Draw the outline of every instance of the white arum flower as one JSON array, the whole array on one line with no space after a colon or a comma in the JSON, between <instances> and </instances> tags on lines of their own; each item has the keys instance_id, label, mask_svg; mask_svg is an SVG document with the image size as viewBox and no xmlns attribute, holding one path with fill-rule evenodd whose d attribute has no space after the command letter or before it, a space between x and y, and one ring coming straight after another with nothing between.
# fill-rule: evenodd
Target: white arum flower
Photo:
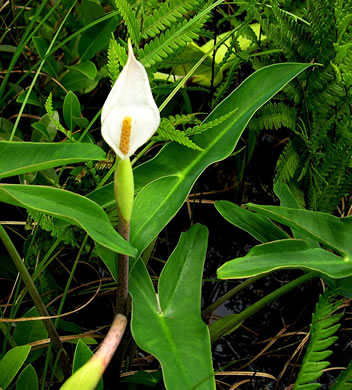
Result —
<instances>
[{"instance_id":1,"label":"white arum flower","mask_svg":"<svg viewBox=\"0 0 352 390\"><path fill-rule=\"evenodd\" d=\"M106 100L103 107L101 116L102 126L101 130L103 138L121 159L125 159L132 155L137 149L151 138L159 126L160 120L160 116L158 108L153 98L146 71L142 64L136 60L130 43L127 63L121 72Z\"/></svg>"}]
</instances>

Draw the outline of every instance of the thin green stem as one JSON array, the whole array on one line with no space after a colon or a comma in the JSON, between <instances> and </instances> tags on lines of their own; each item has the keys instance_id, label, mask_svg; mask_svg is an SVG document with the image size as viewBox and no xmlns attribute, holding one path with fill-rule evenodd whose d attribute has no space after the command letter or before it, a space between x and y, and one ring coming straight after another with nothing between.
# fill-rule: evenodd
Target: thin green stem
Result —
<instances>
[{"instance_id":1,"label":"thin green stem","mask_svg":"<svg viewBox=\"0 0 352 390\"><path fill-rule=\"evenodd\" d=\"M211 339L214 341L219 338L225 335L248 318L276 299L302 284L314 278L319 277L319 273L315 272L309 272L279 288L261 299L240 313L233 317L233 321L227 323L221 331L217 330L217 335L216 339Z\"/></svg>"},{"instance_id":2,"label":"thin green stem","mask_svg":"<svg viewBox=\"0 0 352 390\"><path fill-rule=\"evenodd\" d=\"M73 277L84 248L86 244L88 238L88 234L86 234L83 240L75 260L72 268L67 282L63 294L57 313L59 315L62 313L63 307L66 300L67 295L70 288ZM55 320L55 325L57 325L59 320L58 316Z\"/></svg>"},{"instance_id":3,"label":"thin green stem","mask_svg":"<svg viewBox=\"0 0 352 390\"><path fill-rule=\"evenodd\" d=\"M1 332L2 332L9 343L11 347L12 348L17 346L16 342L10 332L8 327L7 327L5 323L1 322L0 323L0 328ZM3 312L1 308L0 309L0 314L3 315Z\"/></svg>"},{"instance_id":4,"label":"thin green stem","mask_svg":"<svg viewBox=\"0 0 352 390\"><path fill-rule=\"evenodd\" d=\"M202 312L202 317L205 318L209 316L214 310L223 304L227 301L233 296L239 292L243 289L251 285L259 279L260 279L268 274L261 274L263 275L258 275L249 279L238 285L219 298L205 309Z\"/></svg>"},{"instance_id":5,"label":"thin green stem","mask_svg":"<svg viewBox=\"0 0 352 390\"><path fill-rule=\"evenodd\" d=\"M88 132L99 117L101 114L102 108L101 108L94 117L84 131L83 131L78 140L78 142L82 142L83 140L83 139Z\"/></svg>"},{"instance_id":6,"label":"thin green stem","mask_svg":"<svg viewBox=\"0 0 352 390\"><path fill-rule=\"evenodd\" d=\"M117 296L116 309L118 313L128 316L128 287L129 265L129 255L119 254L118 257L118 279ZM129 241L130 235L130 223L126 221L119 215L118 231L121 236L127 241Z\"/></svg>"},{"instance_id":7,"label":"thin green stem","mask_svg":"<svg viewBox=\"0 0 352 390\"><path fill-rule=\"evenodd\" d=\"M97 185L95 190L97 190L101 188L116 170L117 165L118 161L115 161L114 165L110 168L108 172L101 181Z\"/></svg>"},{"instance_id":8,"label":"thin green stem","mask_svg":"<svg viewBox=\"0 0 352 390\"><path fill-rule=\"evenodd\" d=\"M139 159L140 158L155 144L155 141L150 141L137 155L132 161L131 163L132 167Z\"/></svg>"},{"instance_id":9,"label":"thin green stem","mask_svg":"<svg viewBox=\"0 0 352 390\"><path fill-rule=\"evenodd\" d=\"M21 276L24 283L40 315L40 316L49 317L49 314L32 279L27 269L21 259L21 258L7 233L1 224L0 227L0 237L16 267ZM64 349L58 334L50 318L44 321L44 324L47 330L57 354L60 354L60 359L65 376L70 376L70 365L68 357Z\"/></svg>"},{"instance_id":10,"label":"thin green stem","mask_svg":"<svg viewBox=\"0 0 352 390\"><path fill-rule=\"evenodd\" d=\"M64 304L66 300L67 295L71 285L72 280L74 275L80 258L83 250L86 244L88 238L88 234L86 234L78 252L72 268L61 299L59 307L57 311L57 315L60 315L62 313ZM44 389L43 385L44 383L45 385L47 372L50 360L51 350L50 346L49 348L46 357L46 359L44 367L45 367L43 375L42 384L42 390ZM59 321L59 317L57 317L54 322L54 326L57 326Z\"/></svg>"},{"instance_id":11,"label":"thin green stem","mask_svg":"<svg viewBox=\"0 0 352 390\"><path fill-rule=\"evenodd\" d=\"M10 314L10 318L12 318L16 317L18 311L21 305L23 299L27 292L26 286L20 291L19 292L21 283L19 279L13 298L13 304L11 307ZM34 230L33 234L32 234L30 243L27 251L25 255L23 261L25 267L27 263L30 253L36 239L37 234L38 230L38 225L37 225ZM41 215L38 221L38 223L41 221L42 215ZM31 277L33 281L35 280L33 276L31 276Z\"/></svg>"}]
</instances>

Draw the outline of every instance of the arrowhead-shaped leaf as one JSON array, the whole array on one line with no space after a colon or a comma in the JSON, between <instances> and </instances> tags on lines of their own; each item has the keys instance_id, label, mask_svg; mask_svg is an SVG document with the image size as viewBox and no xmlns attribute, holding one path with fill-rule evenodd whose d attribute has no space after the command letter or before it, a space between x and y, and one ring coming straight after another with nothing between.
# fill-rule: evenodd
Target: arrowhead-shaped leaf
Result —
<instances>
[{"instance_id":1,"label":"arrowhead-shaped leaf","mask_svg":"<svg viewBox=\"0 0 352 390\"><path fill-rule=\"evenodd\" d=\"M200 312L202 275L207 246L208 231L204 226L194 225L187 233L183 233L175 250L170 257L161 274L158 286L158 298L155 292L152 282L143 262L139 260L134 267L131 275L129 289L133 299L132 332L134 339L141 348L157 357L162 366L165 386L169 390L189 389L206 390L215 390L215 383L212 365L209 331L206 325L202 320Z\"/></svg>"},{"instance_id":2,"label":"arrowhead-shaped leaf","mask_svg":"<svg viewBox=\"0 0 352 390\"><path fill-rule=\"evenodd\" d=\"M300 269L312 271L317 271L332 278L343 278L352 275L352 262L323 249L319 248L311 248L307 242L302 240L288 239L258 245L251 249L247 255L241 258L237 258L226 263L217 270L217 275L219 279L230 279L245 278L281 269Z\"/></svg>"},{"instance_id":3,"label":"arrowhead-shaped leaf","mask_svg":"<svg viewBox=\"0 0 352 390\"><path fill-rule=\"evenodd\" d=\"M225 219L234 225L244 230L250 234L255 238L262 243L282 239L288 238L288 235L281 229L273 223L267 218L243 208L229 201L217 201L215 204L216 209Z\"/></svg>"},{"instance_id":4,"label":"arrowhead-shaped leaf","mask_svg":"<svg viewBox=\"0 0 352 390\"><path fill-rule=\"evenodd\" d=\"M278 206L266 206L251 204L247 205L249 209L253 210L262 215L275 221L283 224L303 233L309 238L311 238L332 249L343 256L347 260L352 261L352 217L339 218L327 213L290 208Z\"/></svg>"}]
</instances>

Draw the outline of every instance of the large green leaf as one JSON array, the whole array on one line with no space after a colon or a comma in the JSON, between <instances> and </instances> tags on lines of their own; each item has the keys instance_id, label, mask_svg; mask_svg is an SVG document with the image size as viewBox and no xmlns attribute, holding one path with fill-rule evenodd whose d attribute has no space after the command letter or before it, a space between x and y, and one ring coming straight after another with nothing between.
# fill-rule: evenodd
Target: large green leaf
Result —
<instances>
[{"instance_id":1,"label":"large green leaf","mask_svg":"<svg viewBox=\"0 0 352 390\"><path fill-rule=\"evenodd\" d=\"M18 206L37 210L64 220L83 229L98 243L116 252L126 254L132 256L136 256L136 250L116 232L111 224L107 215L101 207L92 201L80 195L64 190L51 187L26 185L6 184L0 185L0 201Z\"/></svg>"},{"instance_id":2,"label":"large green leaf","mask_svg":"<svg viewBox=\"0 0 352 390\"><path fill-rule=\"evenodd\" d=\"M221 117L237 108L231 117L202 134L195 136L192 140L204 150L202 152L183 147L175 143L167 144L154 159L138 167L135 174L136 188L142 188L136 198L131 223L131 241L139 250L143 250L171 219L182 205L196 180L206 167L215 162L224 159L232 152L248 122L255 112L291 80L310 65L287 63L268 66L259 70L246 79L236 90L214 109L205 121L207 122Z\"/></svg>"},{"instance_id":3,"label":"large green leaf","mask_svg":"<svg viewBox=\"0 0 352 390\"><path fill-rule=\"evenodd\" d=\"M5 390L10 384L22 366L26 359L30 351L31 347L27 345L25 346L21 346L13 348L7 352L0 362L0 388Z\"/></svg>"},{"instance_id":4,"label":"large green leaf","mask_svg":"<svg viewBox=\"0 0 352 390\"><path fill-rule=\"evenodd\" d=\"M82 90L88 88L92 88L92 86L96 86L97 82L95 79L97 75L97 69L94 63L90 61L85 61L78 64L68 68L68 74L67 72L61 81L64 86L69 90L74 91Z\"/></svg>"},{"instance_id":5,"label":"large green leaf","mask_svg":"<svg viewBox=\"0 0 352 390\"><path fill-rule=\"evenodd\" d=\"M14 340L15 340L17 345L25 345L48 337L48 333L43 321L24 321L18 323L13 333ZM40 316L40 315L36 307L33 307L26 312L23 316L23 318Z\"/></svg>"},{"instance_id":6,"label":"large green leaf","mask_svg":"<svg viewBox=\"0 0 352 390\"><path fill-rule=\"evenodd\" d=\"M250 211L228 201L217 201L215 204L217 211L228 221L234 225L244 230L250 234L255 238L262 243L282 239L288 238L288 235L281 229L272 223L269 219Z\"/></svg>"},{"instance_id":7,"label":"large green leaf","mask_svg":"<svg viewBox=\"0 0 352 390\"><path fill-rule=\"evenodd\" d=\"M32 41L41 59L43 59L48 50L49 46L48 42L43 38L38 36L32 36ZM55 59L52 55L51 55L46 58L45 63L43 67L43 70L53 77L57 77L58 65Z\"/></svg>"},{"instance_id":8,"label":"large green leaf","mask_svg":"<svg viewBox=\"0 0 352 390\"><path fill-rule=\"evenodd\" d=\"M16 142L0 141L0 178L8 177L25 173L37 171L60 166L65 164L95 160L103 160L105 157L105 153L102 149L95 145L74 143L44 143Z\"/></svg>"},{"instance_id":9,"label":"large green leaf","mask_svg":"<svg viewBox=\"0 0 352 390\"><path fill-rule=\"evenodd\" d=\"M288 239L263 244L253 247L246 256L229 261L220 267L217 271L217 275L219 279L232 279L249 277L280 269L300 269L313 271L317 271L332 278L343 278L352 275L352 262L323 249L319 248L311 248L308 243L303 240Z\"/></svg>"},{"instance_id":10,"label":"large green leaf","mask_svg":"<svg viewBox=\"0 0 352 390\"><path fill-rule=\"evenodd\" d=\"M72 131L74 128L75 123L74 119L80 117L81 113L81 108L80 103L76 95L71 91L69 91L65 97L63 107L63 112L64 120L68 128Z\"/></svg>"},{"instance_id":11,"label":"large green leaf","mask_svg":"<svg viewBox=\"0 0 352 390\"><path fill-rule=\"evenodd\" d=\"M224 159L232 152L248 122L256 111L296 76L310 66L309 64L287 63L268 66L255 72L249 77L221 103L215 108L205 121L206 122L219 118L233 110L234 114L224 121L205 132L191 139L204 150L200 151L192 150L175 143L170 143L165 146L154 159L136 168L135 173L136 190L139 191L135 201L131 224L131 242L140 252L149 244L172 218L182 205L196 180L206 167L213 163ZM113 193L112 186L90 194L90 198L102 205L109 205L113 200Z\"/></svg>"},{"instance_id":12,"label":"large green leaf","mask_svg":"<svg viewBox=\"0 0 352 390\"><path fill-rule=\"evenodd\" d=\"M36 372L32 365L29 364L23 369L18 378L16 382L16 390L37 390L38 388L38 377Z\"/></svg>"},{"instance_id":13,"label":"large green leaf","mask_svg":"<svg viewBox=\"0 0 352 390\"><path fill-rule=\"evenodd\" d=\"M73 374L89 360L93 355L93 353L89 347L81 340L78 341L78 342L75 350L73 363L72 374ZM103 381L101 378L96 388L96 390L102 390L103 388Z\"/></svg>"},{"instance_id":14,"label":"large green leaf","mask_svg":"<svg viewBox=\"0 0 352 390\"><path fill-rule=\"evenodd\" d=\"M299 200L295 197L293 193L289 187L286 183L276 183L274 186L274 191L280 200L280 205L284 207L304 209L304 207L300 204ZM309 237L303 232L292 229L292 233L295 238L300 239L304 239L308 243L309 243L311 247L320 247L319 243L315 240L314 240Z\"/></svg>"},{"instance_id":15,"label":"large green leaf","mask_svg":"<svg viewBox=\"0 0 352 390\"><path fill-rule=\"evenodd\" d=\"M118 19L116 15L106 20L104 20L92 27L86 30L82 35L79 42L78 50L82 61L88 60L92 58L99 51L107 47L110 38L118 23Z\"/></svg>"},{"instance_id":16,"label":"large green leaf","mask_svg":"<svg viewBox=\"0 0 352 390\"><path fill-rule=\"evenodd\" d=\"M175 250L170 257L163 270L160 277L157 297L151 280L143 262L139 260L133 269L130 282L129 289L133 299L132 321L131 326L134 339L141 348L155 356L160 362L162 367L165 385L168 390L191 389L207 390L215 389L215 384L212 366L209 331L202 319L200 310L202 274L207 245L208 232L205 226L195 224L187 233L183 233Z\"/></svg>"},{"instance_id":17,"label":"large green leaf","mask_svg":"<svg viewBox=\"0 0 352 390\"><path fill-rule=\"evenodd\" d=\"M271 219L304 233L308 237L313 239L327 246L343 256L346 261L352 261L352 217L339 218L326 213L313 211L276 206L264 206L252 204L248 204L249 208Z\"/></svg>"}]
</instances>

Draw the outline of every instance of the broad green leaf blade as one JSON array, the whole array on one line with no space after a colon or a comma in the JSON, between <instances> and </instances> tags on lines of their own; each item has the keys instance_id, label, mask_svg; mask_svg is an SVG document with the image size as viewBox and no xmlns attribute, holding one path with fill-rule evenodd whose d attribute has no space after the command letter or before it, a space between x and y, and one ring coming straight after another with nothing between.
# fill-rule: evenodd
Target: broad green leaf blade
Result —
<instances>
[{"instance_id":1,"label":"broad green leaf blade","mask_svg":"<svg viewBox=\"0 0 352 390\"><path fill-rule=\"evenodd\" d=\"M10 384L22 366L26 359L30 351L31 347L27 345L25 346L21 346L13 348L7 352L0 362L0 388L5 390Z\"/></svg>"},{"instance_id":2,"label":"broad green leaf blade","mask_svg":"<svg viewBox=\"0 0 352 390\"><path fill-rule=\"evenodd\" d=\"M276 183L274 186L274 191L276 195L280 200L280 205L284 207L294 208L298 208L303 209L296 198L294 196L289 187L286 183Z\"/></svg>"},{"instance_id":3,"label":"broad green leaf blade","mask_svg":"<svg viewBox=\"0 0 352 390\"><path fill-rule=\"evenodd\" d=\"M69 68L71 70L73 70L79 74L93 81L95 78L97 74L97 69L94 63L90 61L86 61L78 64Z\"/></svg>"},{"instance_id":4,"label":"broad green leaf blade","mask_svg":"<svg viewBox=\"0 0 352 390\"><path fill-rule=\"evenodd\" d=\"M68 72L61 81L66 88L66 89L74 91L83 90L87 88L91 88L97 84L97 82L95 79L97 75L97 69L93 62L89 61L85 61L76 65L72 67L69 67Z\"/></svg>"},{"instance_id":5,"label":"broad green leaf blade","mask_svg":"<svg viewBox=\"0 0 352 390\"><path fill-rule=\"evenodd\" d=\"M347 260L352 261L352 217L339 218L329 214L321 212L312 211L275 206L264 206L252 204L247 204L249 208L275 221L283 224L299 231L339 253Z\"/></svg>"},{"instance_id":6,"label":"broad green leaf blade","mask_svg":"<svg viewBox=\"0 0 352 390\"><path fill-rule=\"evenodd\" d=\"M217 271L217 275L219 279L230 279L245 278L281 269L300 269L313 271L317 271L332 278L343 278L352 275L352 262L320 248L311 248L305 241L301 240L288 239L263 244L252 248L246 256L229 261L220 267Z\"/></svg>"},{"instance_id":7,"label":"broad green leaf blade","mask_svg":"<svg viewBox=\"0 0 352 390\"><path fill-rule=\"evenodd\" d=\"M49 46L49 45L45 39L41 37L37 36L33 36L32 41L41 59L43 59L48 50ZM43 67L43 70L53 77L57 77L58 66L56 61L54 57L51 55L46 58L45 63Z\"/></svg>"},{"instance_id":8,"label":"broad green leaf blade","mask_svg":"<svg viewBox=\"0 0 352 390\"><path fill-rule=\"evenodd\" d=\"M159 383L161 382L162 378L162 372L160 371L153 372L137 371L135 374L124 377L120 379L120 382L127 383L133 383L150 387L154 387Z\"/></svg>"},{"instance_id":9,"label":"broad green leaf blade","mask_svg":"<svg viewBox=\"0 0 352 390\"><path fill-rule=\"evenodd\" d=\"M352 298L352 277L346 277L348 278L336 279L324 278L325 281L328 285L330 289L334 289L338 294L344 296L348 298Z\"/></svg>"},{"instance_id":10,"label":"broad green leaf blade","mask_svg":"<svg viewBox=\"0 0 352 390\"><path fill-rule=\"evenodd\" d=\"M71 91L69 91L67 95L65 97L63 105L63 114L65 122L68 128L72 131L74 128L75 123L74 122L74 118L76 117L80 117L81 113L81 108L80 103L76 95Z\"/></svg>"},{"instance_id":11,"label":"broad green leaf blade","mask_svg":"<svg viewBox=\"0 0 352 390\"><path fill-rule=\"evenodd\" d=\"M116 232L111 224L107 215L101 207L92 201L80 195L64 190L51 187L39 186L8 184L2 184L0 187L0 201L22 207L33 209L56 217L64 220L83 229L98 243L118 253L122 253L132 256L136 256L136 250Z\"/></svg>"},{"instance_id":12,"label":"broad green leaf blade","mask_svg":"<svg viewBox=\"0 0 352 390\"><path fill-rule=\"evenodd\" d=\"M262 243L289 238L287 234L281 229L275 225L267 218L249 211L229 201L218 201L214 203L217 210L227 221L251 234L255 238Z\"/></svg>"},{"instance_id":13,"label":"broad green leaf blade","mask_svg":"<svg viewBox=\"0 0 352 390\"><path fill-rule=\"evenodd\" d=\"M141 252L172 218L184 202L195 181L207 166L228 156L234 149L246 125L256 111L295 77L310 66L310 64L287 63L273 65L265 67L254 73L248 78L219 105L213 111L206 119L204 123L217 119L232 111L235 113L226 120L201 135L196 136L191 139L205 151L201 152L192 150L175 143L170 143L165 146L154 159L137 167L134 171L136 191L140 191L135 201L131 225L131 240ZM92 193L87 196L104 208L114 203L113 184L110 184Z\"/></svg>"},{"instance_id":14,"label":"broad green leaf blade","mask_svg":"<svg viewBox=\"0 0 352 390\"><path fill-rule=\"evenodd\" d=\"M175 143L167 144L154 159L136 168L135 173L136 191L140 190L135 200L131 223L131 243L141 251L150 243L181 207L196 180L206 167L215 162L222 160L232 153L244 129L254 113L290 81L311 65L287 63L268 66L259 70L250 76L207 117L206 122L219 118L231 111L238 108L228 119L204 133L191 138L203 151L192 150Z\"/></svg>"},{"instance_id":15,"label":"broad green leaf blade","mask_svg":"<svg viewBox=\"0 0 352 390\"><path fill-rule=\"evenodd\" d=\"M17 345L23 345L43 339L48 338L48 333L45 326L43 321L24 321L17 324L15 329L13 333L14 341L15 339ZM23 317L35 317L40 315L37 309L33 307L26 312Z\"/></svg>"},{"instance_id":16,"label":"broad green leaf blade","mask_svg":"<svg viewBox=\"0 0 352 390\"><path fill-rule=\"evenodd\" d=\"M102 149L95 145L74 143L44 143L16 142L0 141L0 178L3 178L16 175L43 170L71 163L105 159L105 153Z\"/></svg>"},{"instance_id":17,"label":"broad green leaf blade","mask_svg":"<svg viewBox=\"0 0 352 390\"><path fill-rule=\"evenodd\" d=\"M29 364L23 369L18 378L16 382L16 390L37 390L38 388L38 377L36 372L32 365Z\"/></svg>"},{"instance_id":18,"label":"broad green leaf blade","mask_svg":"<svg viewBox=\"0 0 352 390\"><path fill-rule=\"evenodd\" d=\"M278 183L274 185L274 191L280 200L280 205L284 207L304 209L300 204L298 200L294 195L288 185L284 183ZM292 228L292 233L295 238L299 239L303 239L309 243L311 247L321 247L317 241L310 238L304 233L302 231L298 231Z\"/></svg>"},{"instance_id":19,"label":"broad green leaf blade","mask_svg":"<svg viewBox=\"0 0 352 390\"><path fill-rule=\"evenodd\" d=\"M194 225L187 233L183 233L175 250L170 257L161 274L159 282L159 293L160 309L152 282L143 263L139 260L133 269L129 287L133 300L133 307L131 327L134 339L141 348L157 357L162 367L165 386L168 390L191 389L208 390L215 389L215 383L212 365L209 332L207 327L201 318L200 305L202 274L207 245L208 232L205 226Z\"/></svg>"},{"instance_id":20,"label":"broad green leaf blade","mask_svg":"<svg viewBox=\"0 0 352 390\"><path fill-rule=\"evenodd\" d=\"M82 61L89 60L99 51L107 47L112 33L114 32L118 23L118 18L115 16L111 17L111 18L104 20L92 27L85 31L82 35L79 42L78 50L80 57Z\"/></svg>"},{"instance_id":21,"label":"broad green leaf blade","mask_svg":"<svg viewBox=\"0 0 352 390\"><path fill-rule=\"evenodd\" d=\"M118 278L117 279L118 273L118 255L114 252L98 244L97 244L95 248L96 248L97 254L107 267L116 282L117 282Z\"/></svg>"},{"instance_id":22,"label":"broad green leaf blade","mask_svg":"<svg viewBox=\"0 0 352 390\"><path fill-rule=\"evenodd\" d=\"M93 353L87 345L81 340L78 341L78 342L75 350L73 363L72 374L73 374L89 360L93 355ZM96 388L98 390L103 390L103 381L101 378Z\"/></svg>"}]
</instances>

